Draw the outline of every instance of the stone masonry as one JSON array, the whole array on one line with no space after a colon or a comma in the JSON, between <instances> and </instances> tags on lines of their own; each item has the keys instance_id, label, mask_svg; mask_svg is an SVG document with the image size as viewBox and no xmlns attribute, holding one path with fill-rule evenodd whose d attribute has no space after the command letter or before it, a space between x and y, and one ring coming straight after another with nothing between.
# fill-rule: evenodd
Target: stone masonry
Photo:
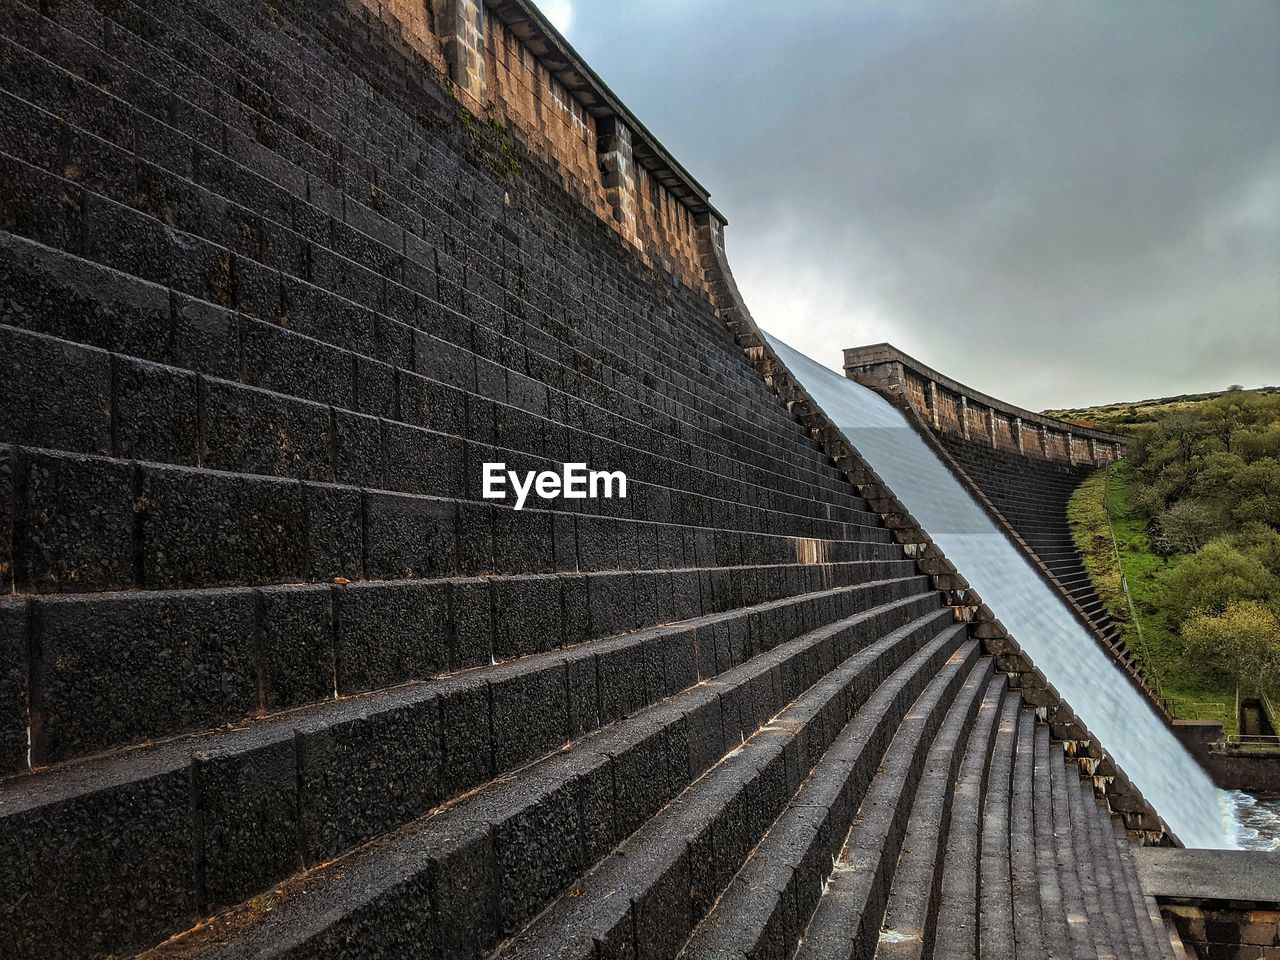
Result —
<instances>
[{"instance_id":1,"label":"stone masonry","mask_svg":"<svg viewBox=\"0 0 1280 960\"><path fill-rule=\"evenodd\" d=\"M0 950L6 958L161 957L1174 957L1172 942L1136 872L1134 843L1176 844L1160 819L931 541L762 348L723 255L723 221L702 191L528 3L328 0L0 0L0 754ZM628 475L626 499L561 500L520 509L480 496L483 463L532 472L575 461ZM627 129L636 193L621 174Z\"/></svg>"}]
</instances>

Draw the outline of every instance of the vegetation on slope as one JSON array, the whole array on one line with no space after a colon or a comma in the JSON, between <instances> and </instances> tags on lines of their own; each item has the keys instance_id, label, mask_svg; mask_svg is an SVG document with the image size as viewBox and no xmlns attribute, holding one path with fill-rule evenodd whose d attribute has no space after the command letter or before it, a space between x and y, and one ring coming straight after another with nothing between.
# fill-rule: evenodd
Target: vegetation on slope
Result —
<instances>
[{"instance_id":1,"label":"vegetation on slope","mask_svg":"<svg viewBox=\"0 0 1280 960\"><path fill-rule=\"evenodd\" d=\"M1280 395L1280 387L1269 386L1249 390L1233 387L1226 391L1183 395L1173 397L1114 403L1088 407L1045 410L1044 414L1081 426L1124 435L1137 435L1174 413L1194 413L1200 405L1226 395L1236 393L1247 395Z\"/></svg>"},{"instance_id":2,"label":"vegetation on slope","mask_svg":"<svg viewBox=\"0 0 1280 960\"><path fill-rule=\"evenodd\" d=\"M1147 520L1128 503L1131 478L1123 463L1110 471L1100 470L1078 487L1068 508L1072 531L1092 582L1126 643L1159 693L1168 700L1176 716L1220 720L1229 734L1237 731L1234 713L1235 687L1220 677L1205 676L1194 662L1184 663L1177 630L1171 629L1164 607L1160 576L1172 563L1152 550L1147 532ZM1126 580L1133 600L1132 612L1121 582Z\"/></svg>"},{"instance_id":3,"label":"vegetation on slope","mask_svg":"<svg viewBox=\"0 0 1280 960\"><path fill-rule=\"evenodd\" d=\"M1280 393L1232 391L1197 401L1168 403L1135 429L1127 461L1095 475L1078 489L1069 508L1073 532L1094 584L1134 652L1179 715L1222 719L1234 729L1233 706L1238 685L1242 696L1280 692ZM1120 582L1123 573L1133 604L1133 614Z\"/></svg>"}]
</instances>

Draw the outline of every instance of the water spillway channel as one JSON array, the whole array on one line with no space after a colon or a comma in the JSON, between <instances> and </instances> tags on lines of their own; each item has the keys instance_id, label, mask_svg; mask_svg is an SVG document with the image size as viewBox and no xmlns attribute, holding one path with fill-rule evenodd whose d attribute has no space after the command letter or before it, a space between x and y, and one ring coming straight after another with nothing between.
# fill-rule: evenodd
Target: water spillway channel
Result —
<instances>
[{"instance_id":1,"label":"water spillway channel","mask_svg":"<svg viewBox=\"0 0 1280 960\"><path fill-rule=\"evenodd\" d=\"M1237 835L1229 797L1217 788L1176 738L1145 696L1135 688L1099 644L912 426L904 413L874 391L833 372L766 333L769 345L822 409L937 544L1169 826L1187 847L1235 847Z\"/></svg>"}]
</instances>

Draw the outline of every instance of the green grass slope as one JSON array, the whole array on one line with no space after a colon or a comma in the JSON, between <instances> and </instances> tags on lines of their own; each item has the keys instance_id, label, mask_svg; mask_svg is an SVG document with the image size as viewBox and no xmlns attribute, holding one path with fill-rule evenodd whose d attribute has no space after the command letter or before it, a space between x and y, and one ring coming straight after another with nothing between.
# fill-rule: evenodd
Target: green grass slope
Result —
<instances>
[{"instance_id":1,"label":"green grass slope","mask_svg":"<svg viewBox=\"0 0 1280 960\"><path fill-rule=\"evenodd\" d=\"M1124 463L1095 472L1078 487L1069 504L1069 518L1075 542L1091 580L1147 677L1178 718L1221 720L1228 735L1237 733L1234 688L1205 673L1182 655L1179 637L1166 615L1160 574L1175 561L1161 556L1151 549L1147 521L1129 502L1133 479ZM1132 608L1122 586L1127 580Z\"/></svg>"}]
</instances>

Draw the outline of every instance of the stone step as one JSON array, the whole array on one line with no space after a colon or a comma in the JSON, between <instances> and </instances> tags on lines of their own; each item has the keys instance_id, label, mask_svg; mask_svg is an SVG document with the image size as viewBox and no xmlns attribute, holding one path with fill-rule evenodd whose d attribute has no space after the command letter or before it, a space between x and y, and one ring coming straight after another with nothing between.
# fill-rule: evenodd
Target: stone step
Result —
<instances>
[{"instance_id":1,"label":"stone step","mask_svg":"<svg viewBox=\"0 0 1280 960\"><path fill-rule=\"evenodd\" d=\"M1103 826L1110 826L1113 839L1113 848L1119 860L1120 869L1126 878L1133 906L1134 921L1150 957L1162 960L1175 960L1172 942L1168 936L1153 897L1144 892L1139 881L1134 854L1122 827L1110 817ZM1127 912L1121 904L1122 915Z\"/></svg>"},{"instance_id":2,"label":"stone step","mask_svg":"<svg viewBox=\"0 0 1280 960\"><path fill-rule=\"evenodd\" d=\"M1011 690L1003 702L997 731L992 745L984 803L981 813L981 848L978 863L978 927L976 941L980 956L1014 956L1018 941L1015 925L1015 901L1013 869L1015 839L1012 789L1021 712L1019 695ZM958 884L955 888L945 887L943 910L957 911L965 909L965 901L958 899L965 888ZM949 849L947 871L965 869L969 864L954 861ZM1016 838L1020 851L1024 843L1021 835ZM957 956L967 956L962 950Z\"/></svg>"},{"instance_id":3,"label":"stone step","mask_svg":"<svg viewBox=\"0 0 1280 960\"><path fill-rule=\"evenodd\" d=\"M261 191L261 184L259 190L253 194L251 198L247 196L245 198L246 202L254 203L255 209L262 205L260 193ZM40 63L43 62L42 58L28 58L32 61L26 64L27 70L24 72L29 73L34 72ZM241 167L228 159L227 163L230 163L232 170L239 170L242 177L257 176L251 175L249 171ZM230 188L234 185L235 181L230 179L229 181L225 175L216 182L217 185ZM15 124L15 129L23 129L28 125L24 123ZM290 203L298 202L298 198L294 197L284 205L289 206ZM111 128L102 128L101 131L104 134L109 135ZM102 181L102 185L110 186L110 181ZM60 32L60 28L53 26L49 28ZM118 63L117 67L121 69L129 69ZM119 101L115 101L121 108L125 108L125 104L119 104ZM156 178L154 174L149 178L154 182ZM101 96L101 93L89 88L93 92ZM324 238L325 242L329 242L328 236ZM138 82L142 82L141 77ZM285 230L287 234L287 224ZM437 308L437 314L439 309L445 308ZM83 149L86 145L82 144ZM302 202L306 203L305 198ZM178 207L179 210L183 208ZM87 163L87 157L85 162ZM256 178L259 180L262 178ZM90 122L86 120L85 122Z\"/></svg>"},{"instance_id":4,"label":"stone step","mask_svg":"<svg viewBox=\"0 0 1280 960\"><path fill-rule=\"evenodd\" d=\"M933 943L934 956L942 960L978 956L980 931L985 937L990 956L1002 955L990 949L998 943L1013 944L1008 910L993 918L992 904L999 899L1004 905L1009 903L1007 859L1001 861L992 850L998 845L1007 855L1008 757L998 755L997 733L1011 737L1019 694L1005 689L990 703L991 685L966 744L951 801L950 819L938 873L934 874L936 909L925 923L925 941ZM999 783L995 784L996 793L990 796L992 808L987 808L992 763L1005 775L1003 794ZM984 819L996 824L1003 813L1005 832L989 835L984 830ZM989 886L1002 880L1002 900ZM997 930L996 919L1003 921Z\"/></svg>"},{"instance_id":5,"label":"stone step","mask_svg":"<svg viewBox=\"0 0 1280 960\"><path fill-rule=\"evenodd\" d=\"M1038 868L1042 856L1040 840L1035 821L1036 806L1034 802L1035 772L1034 760L1035 718L1031 710L1024 708L1019 713L1013 749L1011 792L1007 831L1010 836L1008 859L1011 883L1014 945L1018 956L1049 957L1054 949L1062 946L1047 927L1053 922L1052 911L1044 908Z\"/></svg>"},{"instance_id":6,"label":"stone step","mask_svg":"<svg viewBox=\"0 0 1280 960\"><path fill-rule=\"evenodd\" d=\"M1119 905L1115 895L1115 878L1105 854L1098 841L1109 834L1105 823L1098 822L1092 786L1080 778L1079 771L1068 762L1064 766L1065 795L1070 811L1070 838L1081 846L1076 862L1089 919L1089 928L1105 930L1105 943L1111 948L1105 953L1099 948L1099 956L1108 956L1126 960L1143 955L1134 951L1134 946L1130 944L1128 931L1119 916Z\"/></svg>"},{"instance_id":7,"label":"stone step","mask_svg":"<svg viewBox=\"0 0 1280 960\"><path fill-rule=\"evenodd\" d=\"M1115 955L1104 924L1090 925L1076 863L1076 838L1072 831L1066 789L1064 758L1060 746L1051 742L1048 727L1037 726L1035 744L1037 824L1037 835L1042 846L1037 852L1037 865L1044 864L1046 878L1050 873L1057 884L1049 883L1049 893L1042 896L1042 906L1047 914L1052 908L1052 895L1056 891L1058 907L1052 927L1055 937L1066 933L1065 956L1090 960ZM1055 941L1054 946L1060 948L1060 941Z\"/></svg>"},{"instance_id":8,"label":"stone step","mask_svg":"<svg viewBox=\"0 0 1280 960\"><path fill-rule=\"evenodd\" d=\"M476 370L461 379L458 364L463 361L477 368L491 362L478 357L473 358L466 348L455 347L448 343L448 350L436 339L434 349L424 349L425 334L415 334L411 338L412 328L388 317L378 317L378 321L398 337L404 343L387 342L393 346L366 347L354 342L348 332L358 326L351 324L336 325L326 317L323 326L317 326L315 321L305 321L308 312L303 310L291 327L291 334L275 328L275 333L267 334L274 326L250 326L256 332L255 347L261 349L268 345L262 338L267 337L272 349L280 349L274 340L300 347L305 342L292 337L292 330L297 329L334 340L339 353L325 352L323 348L312 346L312 353L317 351L316 362L326 361L332 369L328 370L328 378L310 385L303 393L310 393L313 399L327 399L337 393L337 397L347 397L347 407L354 403L357 395L370 394L357 412L372 413L386 413L392 405L398 408L404 406L401 394L410 387L420 389L427 386L417 379L417 372L411 376L411 383L401 388L401 393L378 406L378 392L388 392L384 382L393 379L393 370L399 370L399 366L389 367L384 361L404 366L403 357L408 357L408 365L417 367L435 384L454 380L454 389L465 387L475 390ZM106 223L99 228L104 230L114 224L114 228L126 233L141 230L155 234L151 241L163 245L165 230L160 230L148 216L136 214L105 200L95 207L98 219ZM515 394L516 380L504 385L503 398L516 403L523 400ZM132 202L139 202L133 188L123 184L115 194ZM377 356L371 365L358 360L360 348ZM31 154L42 155L40 140L31 141ZM508 371L507 379L520 378L520 383L525 385L526 375ZM268 387L284 387L277 374L275 379L268 379ZM15 121L15 129L26 129L33 124ZM438 367L441 357L447 357L452 366ZM622 436L632 435L626 430L617 430L613 435ZM210 292L200 288L196 296L206 296ZM223 251L223 258L237 256L229 251ZM46 190L55 187L56 180L50 180ZM347 417L349 431L356 423ZM92 167L92 160L85 158L81 162ZM210 256L218 250L218 246L210 247ZM770 476L769 471L763 471L760 479ZM161 279L152 274L152 279L169 280L168 275ZM32 184L32 189L40 189L40 183ZM538 412L545 412L545 400L542 405ZM88 193L88 198L97 197L96 193ZM331 333L335 329L343 330L340 334ZM157 260L164 262L164 256L157 256ZM352 365L352 371L346 370L346 365ZM177 188L169 186L170 193ZM77 169L72 165L64 169ZM243 370L240 364L236 371ZM191 186L198 191L204 189Z\"/></svg>"},{"instance_id":9,"label":"stone step","mask_svg":"<svg viewBox=\"0 0 1280 960\"><path fill-rule=\"evenodd\" d=\"M1133 957L1161 957L1154 937L1145 930L1147 924L1140 908L1140 896L1135 897L1135 878L1126 871L1125 864L1120 855L1116 835L1111 831L1110 818L1099 798L1091 798L1098 813L1097 826L1103 858L1113 876L1113 887L1117 906L1115 917L1124 933L1124 941Z\"/></svg>"},{"instance_id":10,"label":"stone step","mask_svg":"<svg viewBox=\"0 0 1280 960\"><path fill-rule=\"evenodd\" d=\"M353 496L353 480L368 494L393 501L402 494L479 500L480 462L500 457L520 467L558 469L558 463L516 456L497 447L476 445L448 434L355 415L215 378L193 378L176 369L134 362L58 340L0 325L0 341L13 344L15 358L29 360L48 370L47 379L32 378L13 401L16 408L40 409L51 396L69 446L127 454L140 461L165 456L179 468L164 473L171 485L192 474L181 467L197 458L171 452L185 441L188 452L203 451L198 458L207 471L248 474L244 486L265 490L300 489L283 481L299 479L306 496ZM722 508L723 500L661 489L656 485L631 482L631 499L652 500L661 494L672 516L692 514L679 506L702 507L703 519L733 524L736 517ZM845 520L821 521L825 533L857 533L857 540L889 539L870 513L848 512ZM108 572L101 583L83 574L61 588L104 589L131 585L132 572L121 566L115 579ZM17 416L0 429L0 439L23 441L34 437L44 422ZM122 490L131 481L107 461L82 460L77 469L119 476L115 483ZM742 515L752 526L779 526L782 511L766 507ZM72 370L80 384L79 393L55 388ZM146 439L148 430L158 430L166 439L159 447ZM616 511L637 509L624 501L604 501ZM335 482L346 491L328 491L308 484ZM674 464L656 465L653 479L672 472ZM471 513L494 512L490 505L475 503ZM628 451L619 445L596 445L592 447ZM192 580L181 585L202 586L210 581ZM721 493L732 496L740 492L726 487ZM297 475L277 477L286 468Z\"/></svg>"},{"instance_id":11,"label":"stone step","mask_svg":"<svg viewBox=\"0 0 1280 960\"><path fill-rule=\"evenodd\" d=\"M24 548L13 574L21 589L34 592L89 592L132 588L177 589L289 583L455 577L525 573L566 573L847 562L861 560L901 560L902 552L884 528L845 527L835 540L787 534L780 520L773 533L686 527L674 524L532 509L521 510L453 498L377 492L343 485L320 484L23 448L13 458L25 512L14 527L14 540Z\"/></svg>"},{"instance_id":12,"label":"stone step","mask_svg":"<svg viewBox=\"0 0 1280 960\"><path fill-rule=\"evenodd\" d=\"M833 845L829 868L823 863L826 882L813 892L806 908L797 909L801 921L783 943L800 942L795 952L796 959L858 955L869 956L875 951L889 889L912 808L912 802L931 743L941 726L966 734L992 671L986 661L976 674L972 672L979 651L964 647L947 664L955 671L940 670L925 694L895 732L874 779L869 784L842 844ZM952 703L959 693L960 705Z\"/></svg>"},{"instance_id":13,"label":"stone step","mask_svg":"<svg viewBox=\"0 0 1280 960\"><path fill-rule=\"evenodd\" d=\"M304 866L314 867L433 808L573 742L605 736L624 719L659 710L662 698L697 699L704 723L751 732L765 699L815 681L833 650L855 649L885 635L914 636L907 623L935 624L951 616L932 594L914 594L869 607L873 592L858 586L842 602L813 604L838 618L833 626L805 626L806 633L767 649L751 646L751 634L774 636L763 624L740 629L728 614L545 654L302 710L236 730L33 774L5 783L0 835L6 848L0 891L21 888L41 893L20 917L32 942L13 931L14 943L37 943L73 915L91 932L99 915L110 915L143 931L172 932L200 913L244 899ZM117 900L145 891L155 906L128 911ZM91 902L73 900L88 889L97 893ZM132 851L128 859L114 859L115 848Z\"/></svg>"},{"instance_id":14,"label":"stone step","mask_svg":"<svg viewBox=\"0 0 1280 960\"><path fill-rule=\"evenodd\" d=\"M922 689L939 666L951 656L962 636L952 625L925 641L906 663L876 687L883 674L867 676L870 649L831 672L810 694L770 720L759 736L765 757L752 752L726 759L611 856L497 954L506 959L589 955L597 943L606 951L660 957L701 956L698 922L712 908L710 923L741 896L745 875L766 859L777 873L778 833L796 840L793 814L802 810L809 825L838 814L836 793L813 786L852 776L861 782L870 778L878 752L849 753L849 744L858 731L874 725L890 730L902 717L913 691ZM767 799L765 815L749 814L752 829L743 832L734 825L753 806L750 775L736 770L766 767L794 745L795 759L786 761L788 792ZM796 868L814 858L793 842L785 852ZM629 914L634 917L634 944L628 943L630 932L619 939ZM764 927L766 918L756 914L747 922ZM721 944L712 951L723 956L729 945Z\"/></svg>"},{"instance_id":15,"label":"stone step","mask_svg":"<svg viewBox=\"0 0 1280 960\"><path fill-rule=\"evenodd\" d=\"M636 715L630 722L586 738L514 779L494 783L427 818L272 892L270 913L262 917L253 901L155 950L152 956L237 956L246 951L273 956L294 949L321 951L359 933L363 949L386 951L407 922L450 938L444 949L478 957L521 928L558 895L575 892L574 879L656 815L674 815L686 806L672 802L718 763L755 770L779 805L789 793L786 755L773 751L757 766L758 744L777 742L774 725L760 726L815 684L830 689L829 670L862 649L858 670L878 679L910 659L913 648L944 625L946 613L930 615L888 636L855 639L841 623L827 628L726 674L717 685L700 685ZM797 682L776 684L779 667L805 648L818 658ZM723 728L723 742L706 740L712 719L734 719ZM452 922L431 921L432 910L441 911ZM763 816L763 807L753 805L752 816ZM239 919L247 915L256 919L249 927Z\"/></svg>"},{"instance_id":16,"label":"stone step","mask_svg":"<svg viewBox=\"0 0 1280 960\"><path fill-rule=\"evenodd\" d=\"M979 835L977 819L985 760L981 745L987 747L1008 687L1004 676L994 676L987 681L969 729L949 717L933 741L914 801L884 912L884 918L874 956L894 960L925 957L930 944L938 944L937 930L944 930L943 941L957 936L973 943L976 894L970 874L968 888L968 908L962 915L945 917L940 925L938 913L942 895L943 873L950 850L949 839L969 845L970 864L976 864ZM951 712L962 707L963 692ZM963 834L951 830L953 822Z\"/></svg>"}]
</instances>

